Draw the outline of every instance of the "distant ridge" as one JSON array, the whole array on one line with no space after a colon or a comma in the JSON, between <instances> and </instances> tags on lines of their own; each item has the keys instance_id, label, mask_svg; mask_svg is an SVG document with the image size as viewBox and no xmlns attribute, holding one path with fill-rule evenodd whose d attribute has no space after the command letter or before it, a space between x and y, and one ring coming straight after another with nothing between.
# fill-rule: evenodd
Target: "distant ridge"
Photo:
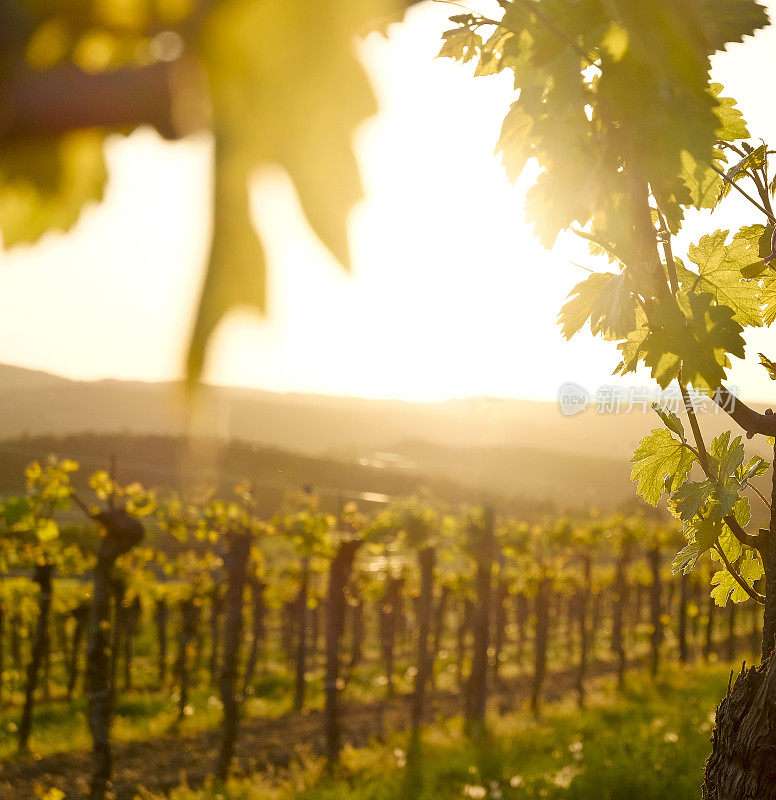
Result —
<instances>
[{"instance_id":1,"label":"distant ridge","mask_svg":"<svg viewBox=\"0 0 776 800\"><path fill-rule=\"evenodd\" d=\"M386 449L401 441L424 441L450 447L527 447L558 452L594 453L597 457L628 457L638 440L657 422L653 415L597 415L593 410L572 418L563 417L555 403L512 399L471 398L425 403L281 393L242 388L205 386L194 413L187 407L182 384L110 380L74 381L47 373L0 364L0 439L28 435L119 431L176 435L195 434L229 439L235 438L307 453L336 453Z\"/></svg>"},{"instance_id":2,"label":"distant ridge","mask_svg":"<svg viewBox=\"0 0 776 800\"><path fill-rule=\"evenodd\" d=\"M326 465L324 473L337 475L341 465L356 465L371 476L366 484L381 492L381 473L409 487L430 481L456 484L450 495L474 497L493 492L504 498L530 498L531 502L551 501L562 507L596 506L608 509L634 500L629 461L637 441L660 422L654 413L598 414L594 408L573 417L563 417L555 403L523 400L478 398L423 403L278 393L242 388L204 386L194 411L186 406L182 384L109 380L75 381L45 373L0 364L0 447L23 452L27 443L36 438L36 454L51 437L67 437L67 442L106 441L119 434L133 453L143 453L143 437L165 437L175 441L240 442L263 454L260 460L281 470L298 455ZM703 424L710 437L729 426L725 414L708 414ZM266 455L274 449L282 452L280 457Z\"/></svg>"}]
</instances>

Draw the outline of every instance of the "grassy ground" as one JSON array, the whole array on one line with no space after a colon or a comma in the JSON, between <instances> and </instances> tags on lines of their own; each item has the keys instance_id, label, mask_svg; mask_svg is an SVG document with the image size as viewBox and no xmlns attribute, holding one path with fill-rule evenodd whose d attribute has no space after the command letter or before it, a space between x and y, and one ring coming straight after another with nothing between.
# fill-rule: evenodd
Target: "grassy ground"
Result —
<instances>
[{"instance_id":1,"label":"grassy ground","mask_svg":"<svg viewBox=\"0 0 776 800\"><path fill-rule=\"evenodd\" d=\"M290 754L292 766L234 781L226 787L192 785L175 790L172 800L413 800L504 800L524 798L630 799L699 799L703 763L708 754L712 715L727 686L730 664L682 668L672 663L668 652L662 675L655 683L634 667L629 671L626 691L617 693L609 676L592 681L587 710L579 712L571 699L547 705L542 722L534 722L525 710L489 717L490 732L475 742L463 734L460 718L441 722L424 730L420 759L415 757L406 732L393 732L387 741L344 751L340 770L328 775L313 751L296 746L309 735L289 718L279 746ZM156 786L175 786L181 770L173 769L169 780L152 782L164 762L174 762L169 743L206 764L195 779L201 781L213 759L205 755L197 734L218 729L222 715L217 689L207 685L205 664L191 692L186 717L177 722L177 698L172 687L155 688L155 644L145 636L138 642L133 691L119 691L112 733L115 742L159 742L158 751L137 777ZM34 758L24 780L34 780L36 798L51 786L67 786L70 779L88 776L88 760L65 769L63 760L46 766L36 760L58 753L84 754L90 747L84 698L65 701L62 690L66 672L60 656L52 660L52 699L37 704L31 746ZM281 653L273 651L260 667L243 715L264 720L283 717L289 712L293 680ZM0 762L15 763L16 731L22 698L23 675L7 681L0 714ZM353 675L343 698L350 703L373 703L385 697L385 683L378 652L367 652L367 660ZM414 652L403 645L398 653L397 690L402 695L412 690ZM306 708L322 707L322 660L311 666ZM503 677L522 684L514 699L523 702L531 666L529 659L519 668L513 662L504 666ZM455 690L455 659L450 652L439 661L439 689ZM555 671L570 667L568 649L556 641L549 654ZM570 693L574 683L548 678L547 690L557 698ZM261 757L267 742L249 740L248 755ZM364 716L362 743L379 727ZM646 635L639 634L633 648L641 658L646 652ZM605 635L595 651L608 657ZM131 798L138 783L133 777L128 784ZM750 639L743 637L737 650L745 650ZM142 790L137 797L147 800L155 795ZM0 763L0 784L6 765Z\"/></svg>"},{"instance_id":2,"label":"grassy ground","mask_svg":"<svg viewBox=\"0 0 776 800\"><path fill-rule=\"evenodd\" d=\"M534 721L524 711L493 719L489 731L471 739L465 735L458 718L425 729L417 756L407 734L394 734L387 742L344 751L341 765L334 774L328 774L319 759L302 751L297 765L282 774L256 776L231 782L225 787L210 784L196 790L183 786L172 792L171 800L399 800L516 800L524 798L566 798L570 800L698 800L703 764L709 752L713 713L728 684L729 666L677 668L655 682L633 673L623 694L617 693L609 681L601 683L584 711L575 710L571 701L548 707L542 720Z\"/></svg>"},{"instance_id":3,"label":"grassy ground","mask_svg":"<svg viewBox=\"0 0 776 800\"><path fill-rule=\"evenodd\" d=\"M114 741L140 741L175 733L185 734L217 728L222 718L221 705L216 688L202 685L191 689L184 719L178 722L178 696L173 689L162 690L121 692L117 697L111 732ZM91 741L86 721L87 703L86 697L77 697L68 701L61 697L54 702L38 702L33 715L33 733L30 743L30 751L37 756L90 749ZM255 685L258 696L248 699L243 709L244 717L276 717L290 710L292 686L290 676L284 671L278 674L265 674L258 679ZM0 761L13 758L18 750L16 734L22 696L18 692L15 707L0 711ZM312 705L319 705L317 684L310 693Z\"/></svg>"},{"instance_id":4,"label":"grassy ground","mask_svg":"<svg viewBox=\"0 0 776 800\"><path fill-rule=\"evenodd\" d=\"M187 734L218 728L222 718L218 688L210 684L208 671L204 666L192 672L189 699L184 719L178 722L178 696L171 673L164 688L156 686L156 665L153 642L148 637L139 640L133 673L135 689L124 690L122 675L117 676L119 688L111 731L112 740L120 742L141 741L170 734ZM66 672L63 656L57 652L52 659L52 696L48 702L39 696L35 706L30 751L37 756L90 749L91 743L86 720L87 700L79 694L70 701L64 697ZM273 650L259 666L250 695L241 712L244 718L275 718L291 711L295 678L280 650ZM343 696L343 702L373 702L382 699L386 692L384 669L378 649L367 647L365 662L351 675ZM24 673L13 673L13 681L7 680L3 702L0 706L0 762L14 758L17 752L17 729L24 697ZM320 653L309 661L305 706L307 710L324 708L323 658ZM414 686L414 649L403 645L396 652L395 687L398 694L410 693ZM437 660L437 688L454 692L457 686L455 657L450 650ZM523 665L505 664L501 670L506 680L528 679L533 668L529 657ZM568 665L568 651L555 641L549 650L549 668L558 670ZM611 661L611 655L603 645L598 653ZM634 648L642 657L644 647Z\"/></svg>"}]
</instances>

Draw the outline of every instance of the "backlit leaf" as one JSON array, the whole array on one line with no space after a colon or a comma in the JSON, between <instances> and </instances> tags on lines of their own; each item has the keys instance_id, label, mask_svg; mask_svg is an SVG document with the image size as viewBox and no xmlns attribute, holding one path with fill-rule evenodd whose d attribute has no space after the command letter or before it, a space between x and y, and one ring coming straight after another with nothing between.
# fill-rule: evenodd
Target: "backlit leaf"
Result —
<instances>
[{"instance_id":1,"label":"backlit leaf","mask_svg":"<svg viewBox=\"0 0 776 800\"><path fill-rule=\"evenodd\" d=\"M776 319L776 278L769 270L761 279L758 296L762 306L763 321L766 326L770 326Z\"/></svg>"},{"instance_id":2,"label":"backlit leaf","mask_svg":"<svg viewBox=\"0 0 776 800\"><path fill-rule=\"evenodd\" d=\"M688 251L689 259L699 267L699 277L695 290L699 292L711 292L717 304L726 306L733 310L735 320L745 326L761 326L761 313L755 285L742 279L741 270L748 260L745 254L746 250L741 239L727 243L728 231L717 231L710 235L702 236L697 245L691 244Z\"/></svg>"},{"instance_id":3,"label":"backlit leaf","mask_svg":"<svg viewBox=\"0 0 776 800\"><path fill-rule=\"evenodd\" d=\"M714 438L708 452L709 458L709 467L720 481L731 475L739 468L743 461L745 449L740 436L736 436L731 442L731 431L725 431L719 436Z\"/></svg>"},{"instance_id":4,"label":"backlit leaf","mask_svg":"<svg viewBox=\"0 0 776 800\"><path fill-rule=\"evenodd\" d=\"M637 483L637 492L651 505L656 506L663 492L676 490L684 481L692 465L696 461L694 454L678 440L666 429L654 429L650 434L642 439L637 447L631 460L634 465L631 472L631 479Z\"/></svg>"},{"instance_id":5,"label":"backlit leaf","mask_svg":"<svg viewBox=\"0 0 776 800\"><path fill-rule=\"evenodd\" d=\"M749 137L749 132L741 112L736 106L736 101L732 98L720 95L724 88L722 84L712 82L709 86L710 91L716 99L715 114L718 120L716 134L718 139L731 142Z\"/></svg>"},{"instance_id":6,"label":"backlit leaf","mask_svg":"<svg viewBox=\"0 0 776 800\"><path fill-rule=\"evenodd\" d=\"M753 456L746 466L741 465L736 472L736 477L740 483L745 484L752 478L765 474L768 470L770 466L768 462L758 456Z\"/></svg>"},{"instance_id":7,"label":"backlit leaf","mask_svg":"<svg viewBox=\"0 0 776 800\"><path fill-rule=\"evenodd\" d=\"M776 380L776 362L774 362L761 353L758 353L761 364L766 370L769 376L772 380Z\"/></svg>"},{"instance_id":8,"label":"backlit leaf","mask_svg":"<svg viewBox=\"0 0 776 800\"><path fill-rule=\"evenodd\" d=\"M731 183L735 184L747 175L747 173L762 168L765 162L767 149L766 145L762 144L753 150L730 167L726 172L726 176L727 180L722 181L720 188L720 198L723 198L729 194L732 188Z\"/></svg>"},{"instance_id":9,"label":"backlit leaf","mask_svg":"<svg viewBox=\"0 0 776 800\"><path fill-rule=\"evenodd\" d=\"M629 333L624 341L618 344L617 348L621 351L621 361L614 370L614 374L626 374L630 372L634 372L637 368L639 361L643 359L645 354L643 347L650 330L644 310L639 306L636 310L636 327Z\"/></svg>"},{"instance_id":10,"label":"backlit leaf","mask_svg":"<svg viewBox=\"0 0 776 800\"><path fill-rule=\"evenodd\" d=\"M681 421L675 413L669 409L665 409L655 402L652 407L669 430L678 435L681 440L685 442L685 434L683 425Z\"/></svg>"},{"instance_id":11,"label":"backlit leaf","mask_svg":"<svg viewBox=\"0 0 776 800\"><path fill-rule=\"evenodd\" d=\"M589 319L592 335L601 333L607 338L621 338L634 328L636 322L635 313L635 302L632 297L628 286L626 272L617 275L610 273L596 273L591 275L584 281L576 285L571 293L572 297L562 309L559 318L563 334L568 340L580 330Z\"/></svg>"},{"instance_id":12,"label":"backlit leaf","mask_svg":"<svg viewBox=\"0 0 776 800\"><path fill-rule=\"evenodd\" d=\"M686 481L671 496L671 502L677 515L684 521L692 519L697 515L699 510L711 499L714 489L714 483L708 480L701 482Z\"/></svg>"},{"instance_id":13,"label":"backlit leaf","mask_svg":"<svg viewBox=\"0 0 776 800\"><path fill-rule=\"evenodd\" d=\"M532 153L529 136L533 124L532 119L524 110L518 101L512 104L503 122L500 137L496 146L496 152L501 153L503 166L510 181L517 181Z\"/></svg>"},{"instance_id":14,"label":"backlit leaf","mask_svg":"<svg viewBox=\"0 0 776 800\"><path fill-rule=\"evenodd\" d=\"M437 57L448 57L466 63L474 58L479 52L482 46L482 37L468 26L447 30L443 34L444 43Z\"/></svg>"},{"instance_id":15,"label":"backlit leaf","mask_svg":"<svg viewBox=\"0 0 776 800\"><path fill-rule=\"evenodd\" d=\"M651 370L652 375L664 389L678 375L681 366L684 380L696 387L716 390L721 384L730 365L728 353L743 358L745 342L741 335L742 326L733 319L733 310L725 306L712 305L713 294L707 293L685 295L680 293L678 306L669 300L656 305L649 332L640 347L645 363Z\"/></svg>"},{"instance_id":16,"label":"backlit leaf","mask_svg":"<svg viewBox=\"0 0 776 800\"><path fill-rule=\"evenodd\" d=\"M741 228L733 237L732 245L736 250L738 260L741 265L741 273L744 278L750 279L759 277L768 267L764 260L771 255L771 238L773 231L773 225L766 226L758 224Z\"/></svg>"},{"instance_id":17,"label":"backlit leaf","mask_svg":"<svg viewBox=\"0 0 776 800\"><path fill-rule=\"evenodd\" d=\"M700 556L700 550L697 544L688 544L678 552L672 561L671 566L672 573L676 574L680 572L685 573L689 573L695 566Z\"/></svg>"}]
</instances>

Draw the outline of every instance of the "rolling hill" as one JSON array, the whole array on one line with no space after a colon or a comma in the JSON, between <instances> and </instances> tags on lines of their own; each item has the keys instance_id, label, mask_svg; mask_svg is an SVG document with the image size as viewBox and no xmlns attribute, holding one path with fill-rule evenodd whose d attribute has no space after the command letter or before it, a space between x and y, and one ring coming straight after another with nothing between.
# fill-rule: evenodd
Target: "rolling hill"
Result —
<instances>
[{"instance_id":1,"label":"rolling hill","mask_svg":"<svg viewBox=\"0 0 776 800\"><path fill-rule=\"evenodd\" d=\"M306 482L333 492L405 494L425 484L447 499L470 502L490 497L511 505L538 506L550 502L561 508L591 506L609 508L633 501L628 462L636 442L658 422L653 414L598 414L592 409L573 417L563 417L555 403L483 398L420 403L264 392L260 390L206 386L193 403L187 403L182 384L107 380L86 382L0 364L0 487L8 491L19 479L13 475L27 459L55 451L83 459L85 467L103 466L114 452L123 468L148 484L184 485L216 476L236 480L247 476L264 483L269 496ZM725 415L710 414L704 423L711 432L723 429Z\"/></svg>"}]
</instances>

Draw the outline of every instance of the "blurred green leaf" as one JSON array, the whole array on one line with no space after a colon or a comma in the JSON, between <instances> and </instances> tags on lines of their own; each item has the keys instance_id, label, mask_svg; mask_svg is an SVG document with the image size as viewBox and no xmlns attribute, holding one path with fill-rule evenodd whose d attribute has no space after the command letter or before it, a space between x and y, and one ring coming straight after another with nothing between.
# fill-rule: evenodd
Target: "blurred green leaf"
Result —
<instances>
[{"instance_id":1,"label":"blurred green leaf","mask_svg":"<svg viewBox=\"0 0 776 800\"><path fill-rule=\"evenodd\" d=\"M87 203L101 201L107 176L103 153L104 133L95 129L70 132L60 138L32 139L0 146L0 231L5 249L23 243L34 243L49 230L69 230L77 221Z\"/></svg>"},{"instance_id":2,"label":"blurred green leaf","mask_svg":"<svg viewBox=\"0 0 776 800\"><path fill-rule=\"evenodd\" d=\"M211 12L200 33L199 52L206 69L212 105L215 140L216 197L212 250L190 346L187 367L189 379L196 380L201 373L210 336L223 317L235 306L244 305L262 311L265 306L265 266L263 253L250 220L247 185L255 168L273 162L285 168L294 183L303 211L314 232L342 265L349 268L347 215L363 194L351 140L358 126L376 111L376 102L364 71L354 54L355 37L368 31L369 23L395 12L401 4L393 0L326 0L313 4L304 0L223 0Z\"/></svg>"}]
</instances>

